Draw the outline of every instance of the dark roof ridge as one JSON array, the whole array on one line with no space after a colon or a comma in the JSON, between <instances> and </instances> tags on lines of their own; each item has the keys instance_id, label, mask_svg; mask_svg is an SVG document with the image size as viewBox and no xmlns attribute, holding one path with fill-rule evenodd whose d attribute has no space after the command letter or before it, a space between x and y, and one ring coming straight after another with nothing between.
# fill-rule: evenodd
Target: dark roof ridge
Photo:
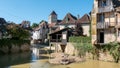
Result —
<instances>
[{"instance_id":1,"label":"dark roof ridge","mask_svg":"<svg viewBox=\"0 0 120 68\"><path fill-rule=\"evenodd\" d=\"M77 20L77 18L69 12L66 14L69 15L74 19Z\"/></svg>"},{"instance_id":2,"label":"dark roof ridge","mask_svg":"<svg viewBox=\"0 0 120 68\"><path fill-rule=\"evenodd\" d=\"M53 10L50 15L57 15L55 11Z\"/></svg>"}]
</instances>

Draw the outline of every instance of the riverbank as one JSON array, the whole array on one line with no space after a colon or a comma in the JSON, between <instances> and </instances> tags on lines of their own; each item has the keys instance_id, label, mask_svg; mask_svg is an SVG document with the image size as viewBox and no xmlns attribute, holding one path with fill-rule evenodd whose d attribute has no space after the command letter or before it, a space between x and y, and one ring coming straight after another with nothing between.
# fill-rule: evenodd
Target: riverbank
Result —
<instances>
[{"instance_id":1,"label":"riverbank","mask_svg":"<svg viewBox=\"0 0 120 68\"><path fill-rule=\"evenodd\" d=\"M29 63L18 65L11 66L11 68L20 68L18 67L27 68L120 68L120 64L118 64L110 62L106 62L95 60L87 60L86 62L78 63L74 63L67 65L53 65L48 63L48 59L41 59L33 63Z\"/></svg>"},{"instance_id":2,"label":"riverbank","mask_svg":"<svg viewBox=\"0 0 120 68\"><path fill-rule=\"evenodd\" d=\"M16 53L28 51L30 51L30 41L28 40L17 40L7 39L4 39L0 40L0 53L1 55L5 54Z\"/></svg>"},{"instance_id":3,"label":"riverbank","mask_svg":"<svg viewBox=\"0 0 120 68\"><path fill-rule=\"evenodd\" d=\"M77 63L73 63L66 65L62 65L58 64L60 65L51 64L48 62L50 58L49 59L50 55L48 54L47 53L46 48L48 47L43 48L43 45L41 48L40 45L37 47L32 47L31 50L32 50L31 52L21 53L9 55L0 56L1 60L0 58L0 68L2 68L1 66L12 68L105 68L103 67L108 68L120 68L120 63L108 62L101 61L95 60L87 60L84 62Z\"/></svg>"}]
</instances>

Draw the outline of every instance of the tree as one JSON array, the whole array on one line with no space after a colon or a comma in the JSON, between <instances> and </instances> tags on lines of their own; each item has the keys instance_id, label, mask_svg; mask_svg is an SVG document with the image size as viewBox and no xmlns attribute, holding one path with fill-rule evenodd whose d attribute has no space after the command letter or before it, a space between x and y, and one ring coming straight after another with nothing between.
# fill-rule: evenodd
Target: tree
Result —
<instances>
[{"instance_id":1,"label":"tree","mask_svg":"<svg viewBox=\"0 0 120 68\"><path fill-rule=\"evenodd\" d=\"M77 23L73 33L73 35L78 36L82 36L83 34L83 29L80 23Z\"/></svg>"},{"instance_id":2,"label":"tree","mask_svg":"<svg viewBox=\"0 0 120 68\"><path fill-rule=\"evenodd\" d=\"M37 23L33 23L31 27L34 28L38 27L39 25Z\"/></svg>"},{"instance_id":3,"label":"tree","mask_svg":"<svg viewBox=\"0 0 120 68\"><path fill-rule=\"evenodd\" d=\"M8 34L12 36L13 39L16 39L14 38L19 39L23 39L21 40L27 39L31 36L30 35L29 31L22 28L18 25L12 23L6 26L6 27Z\"/></svg>"}]
</instances>

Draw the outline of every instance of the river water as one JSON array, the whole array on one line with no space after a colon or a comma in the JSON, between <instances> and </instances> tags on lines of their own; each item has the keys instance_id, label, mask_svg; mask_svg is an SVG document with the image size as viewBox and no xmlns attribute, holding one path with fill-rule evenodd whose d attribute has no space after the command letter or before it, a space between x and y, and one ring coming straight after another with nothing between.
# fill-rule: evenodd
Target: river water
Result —
<instances>
[{"instance_id":1,"label":"river water","mask_svg":"<svg viewBox=\"0 0 120 68\"><path fill-rule=\"evenodd\" d=\"M48 63L49 57L49 55L44 53L47 53L47 51L43 51L45 50L40 47L32 47L32 51L30 52L21 53L17 54L12 54L4 55L0 56L0 68L120 68L120 63L105 62L101 61L93 60L88 60L84 62L80 63L74 63L67 65L53 65Z\"/></svg>"}]
</instances>

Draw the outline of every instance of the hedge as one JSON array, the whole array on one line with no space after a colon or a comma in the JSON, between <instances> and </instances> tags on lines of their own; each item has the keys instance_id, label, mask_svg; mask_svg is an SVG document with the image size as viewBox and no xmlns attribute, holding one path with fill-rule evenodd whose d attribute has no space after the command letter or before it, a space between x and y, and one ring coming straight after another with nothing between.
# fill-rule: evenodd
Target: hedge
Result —
<instances>
[{"instance_id":1,"label":"hedge","mask_svg":"<svg viewBox=\"0 0 120 68\"><path fill-rule=\"evenodd\" d=\"M91 43L91 37L86 37L80 36L76 37L78 36L74 36L69 38L69 42L78 43L82 43L80 42L85 43Z\"/></svg>"}]
</instances>

